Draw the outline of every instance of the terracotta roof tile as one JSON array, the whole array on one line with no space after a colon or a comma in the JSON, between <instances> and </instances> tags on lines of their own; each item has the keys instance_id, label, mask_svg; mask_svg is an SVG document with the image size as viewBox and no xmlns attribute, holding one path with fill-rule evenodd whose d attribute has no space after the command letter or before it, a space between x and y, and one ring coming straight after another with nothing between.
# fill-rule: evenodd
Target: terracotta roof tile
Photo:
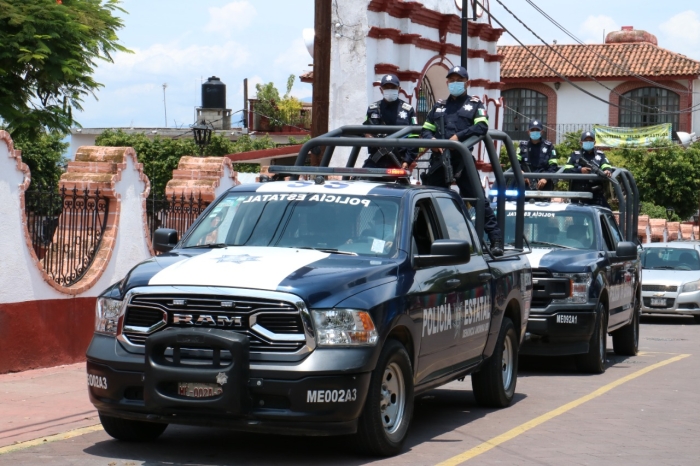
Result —
<instances>
[{"instance_id":1,"label":"terracotta roof tile","mask_svg":"<svg viewBox=\"0 0 700 466\"><path fill-rule=\"evenodd\" d=\"M619 43L613 44L570 45L551 45L561 55L583 70L579 71L552 50L545 46L528 46L537 56L541 57L543 61L563 75L570 78L587 78L586 73L597 78L631 76L623 70L628 69L634 74L650 77L700 75L700 62L649 43ZM537 60L523 46L498 46L498 54L505 56L501 64L501 78L553 78L558 76ZM615 66L611 62L618 64L622 69ZM605 60L601 55L607 57L609 61Z\"/></svg>"}]
</instances>

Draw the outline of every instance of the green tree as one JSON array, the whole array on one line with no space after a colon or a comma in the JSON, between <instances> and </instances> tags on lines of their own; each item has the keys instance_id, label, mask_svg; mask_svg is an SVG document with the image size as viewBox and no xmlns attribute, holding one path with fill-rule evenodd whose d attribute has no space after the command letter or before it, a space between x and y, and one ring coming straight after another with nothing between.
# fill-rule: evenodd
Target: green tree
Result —
<instances>
[{"instance_id":1,"label":"green tree","mask_svg":"<svg viewBox=\"0 0 700 466\"><path fill-rule=\"evenodd\" d=\"M285 94L278 105L281 117L283 122L288 125L296 125L301 123L301 111L303 107L302 102L298 99L290 95L295 79L295 75L288 76L286 93Z\"/></svg>"},{"instance_id":2,"label":"green tree","mask_svg":"<svg viewBox=\"0 0 700 466\"><path fill-rule=\"evenodd\" d=\"M257 93L255 107L255 112L257 112L260 117L264 117L268 119L272 127L277 126L281 124L281 113L278 106L281 99L280 98L279 92L272 82L265 84L259 83L255 85Z\"/></svg>"},{"instance_id":3,"label":"green tree","mask_svg":"<svg viewBox=\"0 0 700 466\"><path fill-rule=\"evenodd\" d=\"M126 48L119 44L116 32L124 26L122 20L113 14L118 11L125 12L119 5L120 0L44 0L0 0L0 115L15 139L21 135L36 136L45 128L67 132L76 122L73 118L71 108L82 109L81 104L85 96L95 93L102 85L92 78L98 60L113 62L112 55L116 51L129 52Z\"/></svg>"},{"instance_id":4,"label":"green tree","mask_svg":"<svg viewBox=\"0 0 700 466\"><path fill-rule=\"evenodd\" d=\"M61 175L64 171L66 160L63 155L70 144L63 142L63 135L57 132L43 132L31 137L25 135L21 135L13 139L15 149L22 150L22 160L29 167L31 174L31 180L30 189L44 189L57 186Z\"/></svg>"}]
</instances>

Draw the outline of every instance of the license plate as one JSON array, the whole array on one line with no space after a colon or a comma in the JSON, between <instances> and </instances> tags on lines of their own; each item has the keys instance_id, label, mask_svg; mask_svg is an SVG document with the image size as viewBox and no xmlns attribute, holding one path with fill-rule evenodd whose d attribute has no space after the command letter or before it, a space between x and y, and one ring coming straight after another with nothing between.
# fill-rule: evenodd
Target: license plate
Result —
<instances>
[{"instance_id":1,"label":"license plate","mask_svg":"<svg viewBox=\"0 0 700 466\"><path fill-rule=\"evenodd\" d=\"M666 305L666 299L664 298L651 298L651 306L658 306L665 307Z\"/></svg>"},{"instance_id":2,"label":"license plate","mask_svg":"<svg viewBox=\"0 0 700 466\"><path fill-rule=\"evenodd\" d=\"M180 382L178 385L178 394L182 396L197 398L204 398L217 396L221 394L223 390L221 386L217 384L205 383L186 383Z\"/></svg>"}]
</instances>

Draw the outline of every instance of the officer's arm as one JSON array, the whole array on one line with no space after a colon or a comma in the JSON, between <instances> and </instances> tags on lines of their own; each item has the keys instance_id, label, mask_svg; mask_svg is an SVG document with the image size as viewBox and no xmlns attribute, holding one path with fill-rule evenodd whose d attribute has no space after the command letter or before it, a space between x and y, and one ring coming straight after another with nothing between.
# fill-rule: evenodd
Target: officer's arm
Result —
<instances>
[{"instance_id":1,"label":"officer's arm","mask_svg":"<svg viewBox=\"0 0 700 466\"><path fill-rule=\"evenodd\" d=\"M410 165L414 161L417 156L419 149L417 148L406 148L404 155L404 161ZM417 119L415 111L412 107L408 114L409 121L411 125L417 125ZM408 138L420 138L420 134L412 133L408 135Z\"/></svg>"},{"instance_id":2,"label":"officer's arm","mask_svg":"<svg viewBox=\"0 0 700 466\"><path fill-rule=\"evenodd\" d=\"M546 168L545 172L554 173L558 171L559 169L557 155L556 150L552 145L552 148L550 152L547 169Z\"/></svg>"},{"instance_id":3,"label":"officer's arm","mask_svg":"<svg viewBox=\"0 0 700 466\"><path fill-rule=\"evenodd\" d=\"M567 173L581 173L581 167L579 167L575 166L575 157L573 154L568 160L565 165L564 168L564 172Z\"/></svg>"},{"instance_id":4,"label":"officer's arm","mask_svg":"<svg viewBox=\"0 0 700 466\"><path fill-rule=\"evenodd\" d=\"M421 134L421 138L426 139L432 139L436 137L437 127L435 121L435 107L433 107L428 114L422 128Z\"/></svg>"},{"instance_id":5,"label":"officer's arm","mask_svg":"<svg viewBox=\"0 0 700 466\"><path fill-rule=\"evenodd\" d=\"M529 170L526 163L523 162L527 146L528 145L520 143L517 158L522 172L528 172Z\"/></svg>"},{"instance_id":6,"label":"officer's arm","mask_svg":"<svg viewBox=\"0 0 700 466\"><path fill-rule=\"evenodd\" d=\"M362 125L373 125L378 124L375 119L371 118L372 113L376 113L376 109L371 109L373 108L368 107L365 120Z\"/></svg>"},{"instance_id":7,"label":"officer's arm","mask_svg":"<svg viewBox=\"0 0 700 466\"><path fill-rule=\"evenodd\" d=\"M600 166L601 170L612 173L613 172L613 168L608 159L603 154Z\"/></svg>"}]
</instances>

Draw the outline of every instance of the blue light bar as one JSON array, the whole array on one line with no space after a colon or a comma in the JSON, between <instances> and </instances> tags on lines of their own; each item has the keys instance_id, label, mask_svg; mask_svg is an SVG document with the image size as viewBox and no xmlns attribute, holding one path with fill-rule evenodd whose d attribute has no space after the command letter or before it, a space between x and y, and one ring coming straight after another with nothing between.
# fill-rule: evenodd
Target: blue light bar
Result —
<instances>
[{"instance_id":1,"label":"blue light bar","mask_svg":"<svg viewBox=\"0 0 700 466\"><path fill-rule=\"evenodd\" d=\"M508 197L517 197L518 195L518 191L516 190L506 190L505 192L505 196ZM498 190L493 189L489 191L489 196L493 197L498 196Z\"/></svg>"},{"instance_id":2,"label":"blue light bar","mask_svg":"<svg viewBox=\"0 0 700 466\"><path fill-rule=\"evenodd\" d=\"M394 177L398 178L405 177L410 177L411 171L400 168L363 168L341 167L324 167L302 166L284 166L274 165L269 167L269 173L276 173L288 175L300 175L300 174L329 176L338 175L352 176L375 177Z\"/></svg>"}]
</instances>

